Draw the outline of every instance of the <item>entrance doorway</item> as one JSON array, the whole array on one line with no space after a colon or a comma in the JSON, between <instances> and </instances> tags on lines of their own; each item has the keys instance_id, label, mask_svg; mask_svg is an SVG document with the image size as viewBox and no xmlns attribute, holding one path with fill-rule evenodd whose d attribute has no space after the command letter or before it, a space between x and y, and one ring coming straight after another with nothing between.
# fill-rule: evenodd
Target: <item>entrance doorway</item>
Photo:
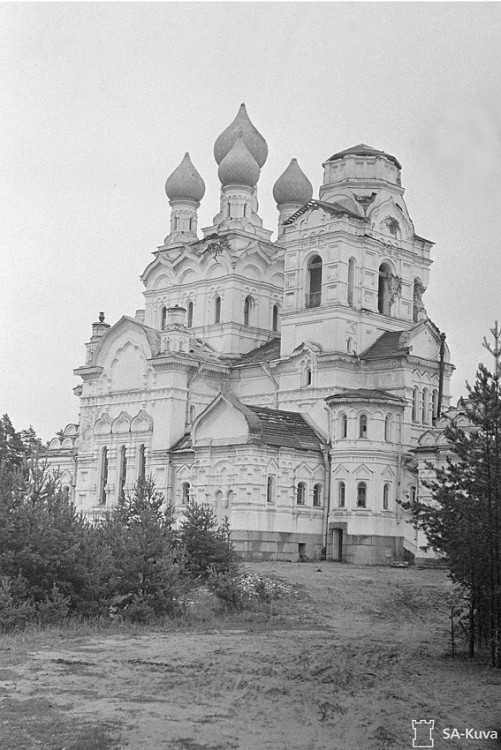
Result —
<instances>
[{"instance_id":1,"label":"entrance doorway","mask_svg":"<svg viewBox=\"0 0 501 750\"><path fill-rule=\"evenodd\" d=\"M343 529L333 529L333 561L337 561L342 562L343 558Z\"/></svg>"}]
</instances>

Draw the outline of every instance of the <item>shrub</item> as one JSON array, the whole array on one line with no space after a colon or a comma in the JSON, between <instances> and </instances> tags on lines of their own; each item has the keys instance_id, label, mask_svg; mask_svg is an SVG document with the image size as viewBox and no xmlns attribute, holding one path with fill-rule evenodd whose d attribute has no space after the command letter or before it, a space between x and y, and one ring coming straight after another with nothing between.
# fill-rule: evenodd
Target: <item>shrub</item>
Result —
<instances>
[{"instance_id":1,"label":"shrub","mask_svg":"<svg viewBox=\"0 0 501 750\"><path fill-rule=\"evenodd\" d=\"M187 570L192 577L208 578L214 570L223 574L232 571L236 564L237 556L231 540L228 519L220 526L214 512L210 506L190 501L185 510L185 517L181 525L179 537L184 556L185 566Z\"/></svg>"}]
</instances>

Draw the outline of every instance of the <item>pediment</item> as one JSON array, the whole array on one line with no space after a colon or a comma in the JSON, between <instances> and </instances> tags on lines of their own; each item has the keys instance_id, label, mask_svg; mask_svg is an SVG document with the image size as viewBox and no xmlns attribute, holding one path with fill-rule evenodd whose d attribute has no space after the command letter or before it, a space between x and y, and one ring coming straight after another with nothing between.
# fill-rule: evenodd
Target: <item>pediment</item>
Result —
<instances>
[{"instance_id":1,"label":"pediment","mask_svg":"<svg viewBox=\"0 0 501 750\"><path fill-rule=\"evenodd\" d=\"M373 476L373 471L366 465L362 463L355 468L353 473L358 477L363 477L369 479Z\"/></svg>"},{"instance_id":2,"label":"pediment","mask_svg":"<svg viewBox=\"0 0 501 750\"><path fill-rule=\"evenodd\" d=\"M122 316L122 318L107 331L100 341L95 350L92 359L92 366L99 366L104 367L110 356L113 357L115 352L129 343L140 348L145 360L153 357L159 352L160 346L160 338L158 332L135 319L128 316Z\"/></svg>"}]
</instances>

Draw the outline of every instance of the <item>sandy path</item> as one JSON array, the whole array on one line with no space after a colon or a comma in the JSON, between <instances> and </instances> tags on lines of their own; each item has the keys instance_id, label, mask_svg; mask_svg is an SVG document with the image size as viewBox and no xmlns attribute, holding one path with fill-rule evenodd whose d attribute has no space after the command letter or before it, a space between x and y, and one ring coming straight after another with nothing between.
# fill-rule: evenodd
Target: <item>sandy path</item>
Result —
<instances>
[{"instance_id":1,"label":"sandy path","mask_svg":"<svg viewBox=\"0 0 501 750\"><path fill-rule=\"evenodd\" d=\"M498 729L501 698L501 675L481 664L447 658L447 583L443 572L350 567L336 564L309 565L278 563L246 567L279 576L295 586L300 595L279 605L279 613L267 625L248 623L242 628L207 632L155 632L135 637L127 635L82 638L32 653L28 659L8 669L3 685L10 702L49 697L51 709L78 725L108 727L117 747L138 750L186 749L191 750L404 750L412 747L412 719L435 719L435 748L482 750L501 746L490 741L444 740L443 727ZM72 750L71 742L54 742L42 750ZM79 750L91 750L108 745L78 745ZM2 750L18 750L22 745L11 748L2 744Z\"/></svg>"}]
</instances>

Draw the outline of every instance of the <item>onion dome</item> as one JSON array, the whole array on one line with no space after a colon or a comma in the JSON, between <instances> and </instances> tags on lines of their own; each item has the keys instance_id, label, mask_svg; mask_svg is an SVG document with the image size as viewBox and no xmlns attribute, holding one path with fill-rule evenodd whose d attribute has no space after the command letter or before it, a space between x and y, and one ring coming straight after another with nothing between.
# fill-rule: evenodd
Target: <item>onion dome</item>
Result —
<instances>
[{"instance_id":1,"label":"onion dome","mask_svg":"<svg viewBox=\"0 0 501 750\"><path fill-rule=\"evenodd\" d=\"M299 166L297 161L294 157L287 168L274 184L273 193L277 205L288 203L299 203L303 204L307 203L311 200L313 193L313 186Z\"/></svg>"},{"instance_id":2,"label":"onion dome","mask_svg":"<svg viewBox=\"0 0 501 750\"><path fill-rule=\"evenodd\" d=\"M242 137L239 137L231 149L222 160L219 166L218 173L219 178L223 186L234 184L245 185L254 188L260 176L260 170L256 161L248 149Z\"/></svg>"},{"instance_id":3,"label":"onion dome","mask_svg":"<svg viewBox=\"0 0 501 750\"><path fill-rule=\"evenodd\" d=\"M219 136L216 141L214 147L214 154L216 162L219 165L235 144L238 138L242 137L247 148L260 168L265 164L268 154L268 148L265 140L252 123L249 118L244 104L242 103L234 120Z\"/></svg>"},{"instance_id":4,"label":"onion dome","mask_svg":"<svg viewBox=\"0 0 501 750\"><path fill-rule=\"evenodd\" d=\"M168 178L165 185L165 191L170 201L187 200L196 202L200 202L205 193L205 183L193 164L187 151L185 156L179 165Z\"/></svg>"}]
</instances>

